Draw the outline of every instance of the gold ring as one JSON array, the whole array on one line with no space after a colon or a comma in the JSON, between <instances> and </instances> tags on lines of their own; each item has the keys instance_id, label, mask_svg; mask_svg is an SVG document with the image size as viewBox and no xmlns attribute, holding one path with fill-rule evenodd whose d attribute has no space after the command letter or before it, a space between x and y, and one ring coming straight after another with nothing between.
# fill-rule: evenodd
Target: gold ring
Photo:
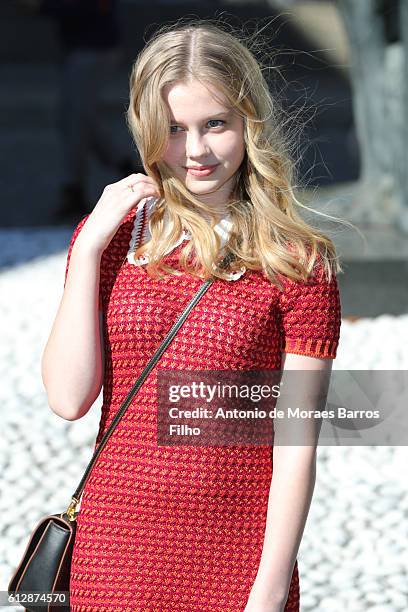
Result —
<instances>
[{"instance_id":1,"label":"gold ring","mask_svg":"<svg viewBox=\"0 0 408 612\"><path fill-rule=\"evenodd\" d=\"M133 185L130 185L128 186L131 191L134 192Z\"/></svg>"}]
</instances>

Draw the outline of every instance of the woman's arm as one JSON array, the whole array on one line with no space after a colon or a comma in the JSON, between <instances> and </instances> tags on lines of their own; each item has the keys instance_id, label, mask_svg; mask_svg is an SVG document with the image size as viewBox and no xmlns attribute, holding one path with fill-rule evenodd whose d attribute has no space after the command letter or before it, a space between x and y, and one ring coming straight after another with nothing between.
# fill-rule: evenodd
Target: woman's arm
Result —
<instances>
[{"instance_id":1,"label":"woman's arm","mask_svg":"<svg viewBox=\"0 0 408 612\"><path fill-rule=\"evenodd\" d=\"M104 374L103 333L100 318L102 304L100 288L102 256L116 234L128 214L139 205L142 199L160 195L160 191L154 180L144 174L138 173L106 186L94 209L78 225L72 239L72 247L64 291L52 329L42 357L42 376L51 409L58 415L68 420L80 419L86 414L98 396L102 387Z\"/></svg>"},{"instance_id":2,"label":"woman's arm","mask_svg":"<svg viewBox=\"0 0 408 612\"><path fill-rule=\"evenodd\" d=\"M263 549L256 579L252 588L245 612L283 612L287 599L292 575L311 502L315 483L316 469L316 447L321 421L312 418L295 420L288 419L274 420L275 434L273 453L273 474L270 487ZM285 410L286 405L295 406L309 410L323 410L326 400L333 359L310 357L288 353L284 355L284 369L281 380L282 390L289 382L291 391L277 403L277 409ZM297 445L287 445L291 441ZM295 372L287 373L291 370L299 370Z\"/></svg>"},{"instance_id":3,"label":"woman's arm","mask_svg":"<svg viewBox=\"0 0 408 612\"><path fill-rule=\"evenodd\" d=\"M101 250L96 248L87 240L85 224L73 247L64 291L51 332L42 356L42 377L51 410L66 420L76 420L85 415L100 393L103 379L103 357L99 307L99 295Z\"/></svg>"}]
</instances>

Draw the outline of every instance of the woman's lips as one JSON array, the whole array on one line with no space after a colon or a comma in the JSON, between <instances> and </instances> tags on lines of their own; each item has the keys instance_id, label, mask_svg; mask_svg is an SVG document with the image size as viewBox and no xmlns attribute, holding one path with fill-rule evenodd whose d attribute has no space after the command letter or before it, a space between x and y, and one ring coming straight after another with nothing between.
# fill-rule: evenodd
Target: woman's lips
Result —
<instances>
[{"instance_id":1,"label":"woman's lips","mask_svg":"<svg viewBox=\"0 0 408 612\"><path fill-rule=\"evenodd\" d=\"M194 176L207 176L211 174L215 171L218 166L218 164L214 166L204 166L200 169L196 168L190 168L186 167L188 173Z\"/></svg>"}]
</instances>

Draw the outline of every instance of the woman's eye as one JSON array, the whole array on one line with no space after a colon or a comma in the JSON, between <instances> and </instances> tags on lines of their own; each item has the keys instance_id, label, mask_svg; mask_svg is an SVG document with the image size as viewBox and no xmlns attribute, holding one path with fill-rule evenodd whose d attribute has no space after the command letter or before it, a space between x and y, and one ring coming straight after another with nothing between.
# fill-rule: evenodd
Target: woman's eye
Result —
<instances>
[{"instance_id":1,"label":"woman's eye","mask_svg":"<svg viewBox=\"0 0 408 612\"><path fill-rule=\"evenodd\" d=\"M218 123L216 122L223 124L225 124L225 121L221 120L209 120L208 124L209 123L214 122ZM217 127L216 125L215 127Z\"/></svg>"},{"instance_id":2,"label":"woman's eye","mask_svg":"<svg viewBox=\"0 0 408 612\"><path fill-rule=\"evenodd\" d=\"M221 123L223 126L226 122L224 120L209 120L207 124L214 123ZM176 129L181 126L175 125L171 125L170 128L170 133L174 134L178 132L172 130L174 129L172 128ZM217 126L209 126L212 127L221 127L216 125Z\"/></svg>"}]
</instances>

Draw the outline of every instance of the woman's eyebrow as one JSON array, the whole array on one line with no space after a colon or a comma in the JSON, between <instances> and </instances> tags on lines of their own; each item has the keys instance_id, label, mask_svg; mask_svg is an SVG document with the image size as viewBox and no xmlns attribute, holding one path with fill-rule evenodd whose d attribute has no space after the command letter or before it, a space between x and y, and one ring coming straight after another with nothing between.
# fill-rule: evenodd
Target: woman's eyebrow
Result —
<instances>
[{"instance_id":1,"label":"woman's eyebrow","mask_svg":"<svg viewBox=\"0 0 408 612\"><path fill-rule=\"evenodd\" d=\"M227 110L212 114L205 119L208 119L224 115L229 115L231 114L231 110ZM171 116L171 121L177 122L177 120L172 117Z\"/></svg>"}]
</instances>

